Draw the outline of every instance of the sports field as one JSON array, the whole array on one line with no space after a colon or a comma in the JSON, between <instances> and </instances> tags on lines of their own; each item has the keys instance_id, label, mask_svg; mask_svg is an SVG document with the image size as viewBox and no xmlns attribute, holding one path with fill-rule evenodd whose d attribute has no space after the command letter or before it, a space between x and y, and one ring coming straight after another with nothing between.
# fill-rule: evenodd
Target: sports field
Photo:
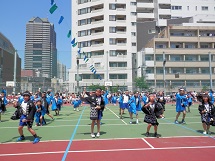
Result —
<instances>
[{"instance_id":1,"label":"sports field","mask_svg":"<svg viewBox=\"0 0 215 161\"><path fill-rule=\"evenodd\" d=\"M123 120L119 119L118 115L119 111L117 106L108 105L105 109L101 127L101 134L100 138L91 139L90 134L90 124L89 113L90 111L88 106L82 106L79 112L73 111L72 106L64 106L60 112L60 116L56 116L54 121L49 120L49 116L46 116L47 125L40 127L33 127L36 131L38 136L41 138L41 142L37 144L32 144L33 138L25 128L24 133L27 141L20 143L16 143L16 139L19 137L17 129L18 125L18 120L14 121L9 119L14 111L14 108L10 107L7 110L6 114L2 115L2 121L0 124L0 161L29 160L34 161L38 160L55 161L65 160L90 161L113 161L117 160L129 161L133 160L137 161L141 160L162 161L177 161L181 160L186 161L194 161L211 160L215 155L215 127L210 127L211 135L203 135L203 133L200 116L197 109L198 104L191 106L191 113L187 113L185 125L177 124L179 125L174 124L175 114L176 116L175 107L170 104L166 106L165 119L158 119L159 124L158 131L161 138L145 137L146 128L147 124L143 122L144 115L141 111L139 115L139 124L135 124L136 119L134 119L134 124L129 124L130 119L127 110ZM151 128L151 135L154 133L153 128Z\"/></svg>"}]
</instances>

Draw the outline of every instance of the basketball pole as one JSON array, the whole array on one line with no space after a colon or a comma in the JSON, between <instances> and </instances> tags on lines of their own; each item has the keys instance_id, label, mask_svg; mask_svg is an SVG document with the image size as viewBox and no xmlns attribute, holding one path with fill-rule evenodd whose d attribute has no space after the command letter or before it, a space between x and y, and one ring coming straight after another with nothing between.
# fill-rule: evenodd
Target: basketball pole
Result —
<instances>
[{"instance_id":1,"label":"basketball pole","mask_svg":"<svg viewBox=\"0 0 215 161\"><path fill-rule=\"evenodd\" d=\"M17 59L17 51L15 51L14 56L14 78L13 79L14 83L13 92L15 95L16 89L16 73Z\"/></svg>"}]
</instances>

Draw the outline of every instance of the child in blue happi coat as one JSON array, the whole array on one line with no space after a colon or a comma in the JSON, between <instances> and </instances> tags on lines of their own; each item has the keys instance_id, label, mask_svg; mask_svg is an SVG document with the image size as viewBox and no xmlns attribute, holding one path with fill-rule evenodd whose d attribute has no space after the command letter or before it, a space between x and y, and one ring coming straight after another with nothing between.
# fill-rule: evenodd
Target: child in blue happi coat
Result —
<instances>
[{"instance_id":1,"label":"child in blue happi coat","mask_svg":"<svg viewBox=\"0 0 215 161\"><path fill-rule=\"evenodd\" d=\"M40 126L39 125L41 126L46 124L44 117L46 113L46 108L43 106L41 101L43 101L39 98L35 100L36 104L36 109L35 118L36 126Z\"/></svg>"},{"instance_id":2,"label":"child in blue happi coat","mask_svg":"<svg viewBox=\"0 0 215 161\"><path fill-rule=\"evenodd\" d=\"M117 100L117 96L114 94L113 93L111 101L114 106L116 106Z\"/></svg>"},{"instance_id":3,"label":"child in blue happi coat","mask_svg":"<svg viewBox=\"0 0 215 161\"><path fill-rule=\"evenodd\" d=\"M59 116L59 112L61 109L61 107L63 103L63 100L60 98L58 93L56 93L54 97L53 97L51 101L52 107L51 105L52 111L55 111L57 117L58 114Z\"/></svg>"},{"instance_id":4,"label":"child in blue happi coat","mask_svg":"<svg viewBox=\"0 0 215 161\"><path fill-rule=\"evenodd\" d=\"M74 109L74 111L79 111L79 106L81 105L81 101L79 97L75 98L77 99L72 100L71 104L73 105Z\"/></svg>"}]
</instances>

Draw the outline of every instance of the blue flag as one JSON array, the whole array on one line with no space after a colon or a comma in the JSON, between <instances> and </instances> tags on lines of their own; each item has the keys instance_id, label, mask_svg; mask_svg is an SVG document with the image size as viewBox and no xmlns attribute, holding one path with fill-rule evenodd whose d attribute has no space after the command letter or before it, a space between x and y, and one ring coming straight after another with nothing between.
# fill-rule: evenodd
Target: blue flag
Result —
<instances>
[{"instance_id":1,"label":"blue flag","mask_svg":"<svg viewBox=\"0 0 215 161\"><path fill-rule=\"evenodd\" d=\"M64 18L65 17L61 16L58 22L58 24L61 24L64 19Z\"/></svg>"}]
</instances>

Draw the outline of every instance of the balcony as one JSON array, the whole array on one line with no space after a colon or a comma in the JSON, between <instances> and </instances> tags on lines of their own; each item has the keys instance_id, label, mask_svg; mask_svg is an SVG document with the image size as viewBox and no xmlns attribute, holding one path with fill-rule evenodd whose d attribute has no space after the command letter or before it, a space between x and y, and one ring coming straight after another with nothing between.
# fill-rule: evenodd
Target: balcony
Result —
<instances>
[{"instance_id":1,"label":"balcony","mask_svg":"<svg viewBox=\"0 0 215 161\"><path fill-rule=\"evenodd\" d=\"M105 20L101 20L97 21L92 21L91 23L92 25L99 24L103 23L104 21Z\"/></svg>"},{"instance_id":2,"label":"balcony","mask_svg":"<svg viewBox=\"0 0 215 161\"><path fill-rule=\"evenodd\" d=\"M153 9L154 7L154 3L147 3L141 2L137 2L137 9L149 8Z\"/></svg>"},{"instance_id":3,"label":"balcony","mask_svg":"<svg viewBox=\"0 0 215 161\"><path fill-rule=\"evenodd\" d=\"M137 13L137 18L142 19L154 19L155 18L154 13Z\"/></svg>"},{"instance_id":4,"label":"balcony","mask_svg":"<svg viewBox=\"0 0 215 161\"><path fill-rule=\"evenodd\" d=\"M171 15L171 10L169 9L159 9L158 12L159 15Z\"/></svg>"},{"instance_id":5,"label":"balcony","mask_svg":"<svg viewBox=\"0 0 215 161\"><path fill-rule=\"evenodd\" d=\"M92 10L91 13L95 13L102 12L103 11L103 7L102 9Z\"/></svg>"},{"instance_id":6,"label":"balcony","mask_svg":"<svg viewBox=\"0 0 215 161\"><path fill-rule=\"evenodd\" d=\"M171 0L159 0L158 3L161 4L171 4Z\"/></svg>"}]
</instances>

